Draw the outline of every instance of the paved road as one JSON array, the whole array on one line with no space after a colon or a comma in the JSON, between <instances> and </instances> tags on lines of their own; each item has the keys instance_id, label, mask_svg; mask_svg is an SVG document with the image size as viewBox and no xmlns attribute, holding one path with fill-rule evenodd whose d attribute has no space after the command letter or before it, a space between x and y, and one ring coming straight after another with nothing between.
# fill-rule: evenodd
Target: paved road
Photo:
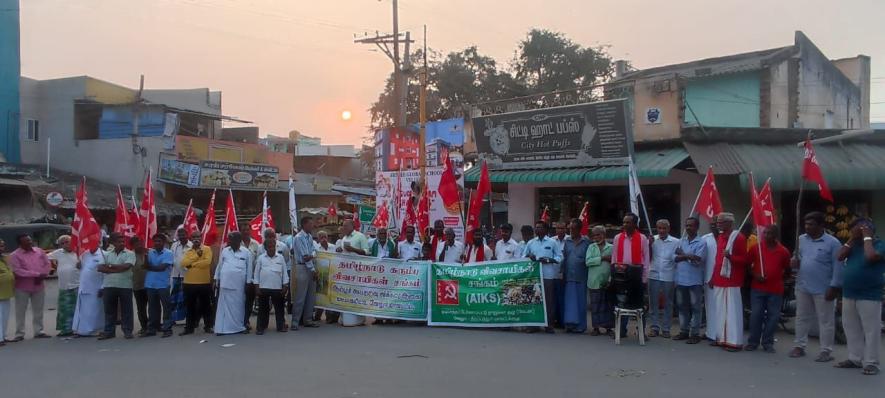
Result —
<instances>
[{"instance_id":1,"label":"paved road","mask_svg":"<svg viewBox=\"0 0 885 398\"><path fill-rule=\"evenodd\" d=\"M754 394L780 397L819 396L823 397L880 396L885 388L885 376L865 377L857 371L833 369L831 364L817 364L810 358L798 360L787 358L789 335L779 335L778 354L756 352L728 353L702 344L693 346L658 338L641 348L632 339L617 347L608 337L532 334L505 331L382 325L356 328L327 326L283 334L247 335L219 337L200 334L166 339L154 338L100 342L92 339L26 341L0 348L0 384L3 397L155 397L165 395L179 397L273 396L304 397L527 397L619 396L744 397ZM47 311L47 326L53 325L54 311ZM844 358L844 346L839 346L835 356ZM228 343L236 344L228 349L220 346Z\"/></svg>"}]
</instances>

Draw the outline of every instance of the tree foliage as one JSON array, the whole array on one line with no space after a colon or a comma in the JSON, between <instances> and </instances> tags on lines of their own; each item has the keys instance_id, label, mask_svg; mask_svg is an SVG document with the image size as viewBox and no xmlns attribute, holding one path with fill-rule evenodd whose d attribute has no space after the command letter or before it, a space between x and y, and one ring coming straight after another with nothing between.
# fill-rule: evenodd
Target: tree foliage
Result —
<instances>
[{"instance_id":1,"label":"tree foliage","mask_svg":"<svg viewBox=\"0 0 885 398\"><path fill-rule=\"evenodd\" d=\"M569 90L603 82L611 76L613 62L604 47L585 47L572 41L560 33L546 30L532 29L518 45L514 57L509 64L502 66L494 58L481 54L475 45L443 56L435 52L428 52L428 74L427 105L428 121L454 117L463 113L468 105L563 90ZM384 89L370 109L373 127L393 126L395 118L391 113L395 103L393 96L393 75L387 79ZM423 53L419 50L411 55L412 64L417 66L409 76L409 89L407 97L407 119L410 124L419 122L420 71L423 64Z\"/></svg>"}]
</instances>

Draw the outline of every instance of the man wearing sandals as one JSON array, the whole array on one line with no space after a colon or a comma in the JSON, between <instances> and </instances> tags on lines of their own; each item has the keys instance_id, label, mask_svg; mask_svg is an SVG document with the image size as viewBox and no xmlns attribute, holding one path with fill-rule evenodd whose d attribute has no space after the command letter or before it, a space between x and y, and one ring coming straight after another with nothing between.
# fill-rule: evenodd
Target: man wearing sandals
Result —
<instances>
[{"instance_id":1,"label":"man wearing sandals","mask_svg":"<svg viewBox=\"0 0 885 398\"><path fill-rule=\"evenodd\" d=\"M871 220L864 218L858 218L850 225L851 240L842 247L839 253L839 261L845 260L843 284L842 320L847 340L848 360L836 364L837 368L862 368L865 375L874 375L879 373L879 354L881 326L882 292L885 281L882 276L885 271L885 243L874 236L875 228Z\"/></svg>"},{"instance_id":2,"label":"man wearing sandals","mask_svg":"<svg viewBox=\"0 0 885 398\"><path fill-rule=\"evenodd\" d=\"M833 348L835 332L835 300L841 286L842 263L838 259L840 243L836 238L825 232L824 214L820 212L810 212L804 218L805 234L800 236L798 246L791 264L793 269L798 269L797 283L795 288L796 302L796 322L794 347L789 356L795 358L804 356L812 321L816 318L819 326L819 336L820 352L816 360L818 362L828 362L833 359L831 355Z\"/></svg>"}]
</instances>

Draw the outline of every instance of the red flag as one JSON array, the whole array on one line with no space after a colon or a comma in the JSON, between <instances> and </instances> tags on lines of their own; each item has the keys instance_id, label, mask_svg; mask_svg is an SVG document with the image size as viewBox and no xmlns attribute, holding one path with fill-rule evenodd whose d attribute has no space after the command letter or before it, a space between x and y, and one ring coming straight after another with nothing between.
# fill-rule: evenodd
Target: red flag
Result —
<instances>
[{"instance_id":1,"label":"red flag","mask_svg":"<svg viewBox=\"0 0 885 398\"><path fill-rule=\"evenodd\" d=\"M188 237L195 231L199 230L197 218L194 210L192 206L193 199L191 199L185 213L183 222L182 226L184 229Z\"/></svg>"},{"instance_id":2,"label":"red flag","mask_svg":"<svg viewBox=\"0 0 885 398\"><path fill-rule=\"evenodd\" d=\"M712 221L713 217L723 211L723 209L714 176L712 167L709 167L705 178L699 193L694 209L692 209L692 214L697 214L709 222Z\"/></svg>"},{"instance_id":3,"label":"red flag","mask_svg":"<svg viewBox=\"0 0 885 398\"><path fill-rule=\"evenodd\" d=\"M483 201L487 195L491 194L491 184L487 164L483 161L480 177L475 194L470 202L470 206L468 210L468 215L465 234L465 243L472 244L473 240L473 231L480 229L480 217Z\"/></svg>"},{"instance_id":4,"label":"red flag","mask_svg":"<svg viewBox=\"0 0 885 398\"><path fill-rule=\"evenodd\" d=\"M590 206L589 202L585 202L585 203L579 218L582 224L581 235L585 236L589 236L590 220Z\"/></svg>"},{"instance_id":5,"label":"red flag","mask_svg":"<svg viewBox=\"0 0 885 398\"><path fill-rule=\"evenodd\" d=\"M151 181L152 175L150 171L145 181L144 192L140 209L138 213L139 218L138 223L138 235L144 246L149 247L148 243L157 232L157 221L154 197Z\"/></svg>"},{"instance_id":6,"label":"red flag","mask_svg":"<svg viewBox=\"0 0 885 398\"><path fill-rule=\"evenodd\" d=\"M132 237L137 235L138 223L138 216L137 209L134 208L134 202L132 210L128 209L125 203L120 186L118 184L118 190L116 200L116 216L113 231L122 234L125 239L125 244L127 249L131 249L133 248L130 242Z\"/></svg>"},{"instance_id":7,"label":"red flag","mask_svg":"<svg viewBox=\"0 0 885 398\"><path fill-rule=\"evenodd\" d=\"M425 182L420 200L419 201L416 217L419 234L426 239L425 232L430 226L429 212L430 210L430 193L427 188L427 184Z\"/></svg>"},{"instance_id":8,"label":"red flag","mask_svg":"<svg viewBox=\"0 0 885 398\"><path fill-rule=\"evenodd\" d=\"M337 208L334 203L335 202L330 202L329 206L327 210L330 217L337 217Z\"/></svg>"},{"instance_id":9,"label":"red flag","mask_svg":"<svg viewBox=\"0 0 885 398\"><path fill-rule=\"evenodd\" d=\"M762 206L763 215L767 220L766 226L769 225L776 224L776 214L772 194L770 183L770 179L766 181L759 193L759 199Z\"/></svg>"},{"instance_id":10,"label":"red flag","mask_svg":"<svg viewBox=\"0 0 885 398\"><path fill-rule=\"evenodd\" d=\"M372 224L377 228L387 228L389 221L389 213L388 206L386 201L382 201L381 205L378 209L374 218L373 219Z\"/></svg>"},{"instance_id":11,"label":"red flag","mask_svg":"<svg viewBox=\"0 0 885 398\"><path fill-rule=\"evenodd\" d=\"M259 244L263 244L263 231L268 228L275 229L275 225L267 202L266 193L265 193L262 213L260 213L250 221L250 234L253 240L254 240Z\"/></svg>"},{"instance_id":12,"label":"red flag","mask_svg":"<svg viewBox=\"0 0 885 398\"><path fill-rule=\"evenodd\" d=\"M230 189L226 204L225 217L225 223L223 231L222 240L223 245L228 243L228 237L229 233L238 231L238 227L236 213L234 205L233 196L232 192Z\"/></svg>"},{"instance_id":13,"label":"red flag","mask_svg":"<svg viewBox=\"0 0 885 398\"><path fill-rule=\"evenodd\" d=\"M413 204L414 197L410 197L407 202L406 208L406 212L405 217L403 217L402 225L400 231L399 238L400 242L406 239L405 234L406 227L411 226L416 226L417 222L417 215L415 211L415 207Z\"/></svg>"},{"instance_id":14,"label":"red flag","mask_svg":"<svg viewBox=\"0 0 885 398\"><path fill-rule=\"evenodd\" d=\"M446 152L444 160L444 167L437 190L443 202L443 204L449 213L456 214L460 213L461 209L460 202L460 196L452 162L447 153Z\"/></svg>"},{"instance_id":15,"label":"red flag","mask_svg":"<svg viewBox=\"0 0 885 398\"><path fill-rule=\"evenodd\" d=\"M71 225L72 231L72 244L73 248L77 253L81 253L87 250L91 251L97 249L101 243L101 230L99 226L88 207L86 187L86 180L84 176L76 194L74 219Z\"/></svg>"},{"instance_id":16,"label":"red flag","mask_svg":"<svg viewBox=\"0 0 885 398\"><path fill-rule=\"evenodd\" d=\"M354 205L354 211L351 219L352 219L354 230L359 231L361 231L360 212L360 206L358 205Z\"/></svg>"},{"instance_id":17,"label":"red flag","mask_svg":"<svg viewBox=\"0 0 885 398\"><path fill-rule=\"evenodd\" d=\"M204 219L204 223L201 231L202 237L202 245L213 246L217 241L217 226L215 214L215 198L216 192L214 189L206 212Z\"/></svg>"},{"instance_id":18,"label":"red flag","mask_svg":"<svg viewBox=\"0 0 885 398\"><path fill-rule=\"evenodd\" d=\"M133 225L131 235L126 236L126 247L131 250L133 249L131 242L130 244L131 237L139 236L138 233L139 226L141 225L141 218L139 214L139 208L135 199L134 195L130 197L131 201L131 206L128 212L128 219L129 223ZM145 242L144 242L145 246L150 246Z\"/></svg>"},{"instance_id":19,"label":"red flag","mask_svg":"<svg viewBox=\"0 0 885 398\"><path fill-rule=\"evenodd\" d=\"M757 228L757 229L761 229L762 227L766 227L772 224L772 218L768 216L765 213L766 206L762 199L761 195L757 192L752 173L749 174L749 182L751 189L751 201L753 221Z\"/></svg>"},{"instance_id":20,"label":"red flag","mask_svg":"<svg viewBox=\"0 0 885 398\"><path fill-rule=\"evenodd\" d=\"M549 210L549 206L545 206L542 213L540 217L540 220L544 222L545 224L549 224L550 220Z\"/></svg>"},{"instance_id":21,"label":"red flag","mask_svg":"<svg viewBox=\"0 0 885 398\"><path fill-rule=\"evenodd\" d=\"M815 152L811 141L807 138L805 142L805 150L804 161L802 171L802 178L805 180L817 183L819 188L820 194L822 198L832 203L835 201L822 173L820 166L816 158Z\"/></svg>"}]
</instances>

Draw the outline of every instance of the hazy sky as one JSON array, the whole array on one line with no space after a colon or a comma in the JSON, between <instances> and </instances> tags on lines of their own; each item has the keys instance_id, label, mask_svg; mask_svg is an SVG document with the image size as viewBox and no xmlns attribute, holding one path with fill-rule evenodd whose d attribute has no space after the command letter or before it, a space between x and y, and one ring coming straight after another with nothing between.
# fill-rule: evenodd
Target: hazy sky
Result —
<instances>
[{"instance_id":1,"label":"hazy sky","mask_svg":"<svg viewBox=\"0 0 885 398\"><path fill-rule=\"evenodd\" d=\"M223 113L257 122L263 133L284 134L293 128L322 138L325 143L358 144L370 124L367 109L376 98L392 66L383 54L352 42L355 33L391 30L391 0L22 0L22 74L37 79L78 75L87 75L136 88L139 74L145 74L146 88L184 88L205 87L223 91ZM872 121L885 121L885 23L885 1L756 0L674 0L665 2L646 0L400 0L400 27L419 39L424 23L428 26L428 46L444 53L473 45L502 62L509 61L519 40L533 27L555 30L584 45L610 45L612 57L628 59L641 68L793 44L793 31L802 29L830 59L866 54L872 57ZM343 110L352 110L354 119L346 122L339 117Z\"/></svg>"}]
</instances>

